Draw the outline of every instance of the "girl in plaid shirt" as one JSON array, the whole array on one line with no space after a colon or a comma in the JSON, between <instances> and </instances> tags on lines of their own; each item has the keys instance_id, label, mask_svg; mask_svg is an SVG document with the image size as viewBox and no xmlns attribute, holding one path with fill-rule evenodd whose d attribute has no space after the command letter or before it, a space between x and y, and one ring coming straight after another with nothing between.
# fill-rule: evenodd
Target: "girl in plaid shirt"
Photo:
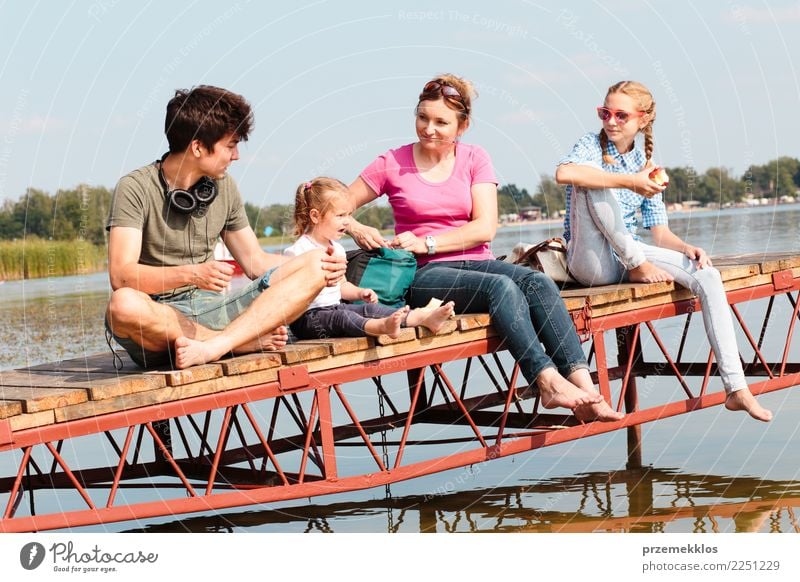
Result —
<instances>
[{"instance_id":1,"label":"girl in plaid shirt","mask_svg":"<svg viewBox=\"0 0 800 582\"><path fill-rule=\"evenodd\" d=\"M603 106L597 109L603 127L600 132L587 134L575 145L571 153L561 160L556 171L556 182L567 185L567 213L565 221L565 236L568 246L568 263L571 275L586 286L616 283L621 281L642 282L673 281L689 289L700 298L704 323L727 396L725 407L731 410L745 410L755 419L768 422L773 414L758 403L748 389L741 363L732 320L721 278L705 251L684 241L670 230L662 198L665 187L651 178L653 145L652 128L656 116L655 101L647 88L638 82L624 81L609 87ZM641 211L643 226L651 230L654 245L645 244L637 235L637 210ZM641 132L644 137L644 150L636 144L635 138Z\"/></svg>"}]
</instances>

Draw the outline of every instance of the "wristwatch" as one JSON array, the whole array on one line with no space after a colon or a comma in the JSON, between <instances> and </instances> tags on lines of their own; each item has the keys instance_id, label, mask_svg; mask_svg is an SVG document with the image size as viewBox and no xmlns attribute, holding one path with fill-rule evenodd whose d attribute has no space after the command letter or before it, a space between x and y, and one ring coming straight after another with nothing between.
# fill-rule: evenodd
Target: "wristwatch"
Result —
<instances>
[{"instance_id":1,"label":"wristwatch","mask_svg":"<svg viewBox=\"0 0 800 582\"><path fill-rule=\"evenodd\" d=\"M434 237L431 235L427 235L425 239L425 244L427 248L427 255L434 255L436 252L436 243Z\"/></svg>"}]
</instances>

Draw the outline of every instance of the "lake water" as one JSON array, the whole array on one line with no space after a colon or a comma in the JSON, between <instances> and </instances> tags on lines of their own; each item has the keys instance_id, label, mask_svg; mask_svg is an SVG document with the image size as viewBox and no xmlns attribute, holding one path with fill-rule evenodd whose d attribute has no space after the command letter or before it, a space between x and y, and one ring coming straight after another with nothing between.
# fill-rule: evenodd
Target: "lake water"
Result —
<instances>
[{"instance_id":1,"label":"lake water","mask_svg":"<svg viewBox=\"0 0 800 582\"><path fill-rule=\"evenodd\" d=\"M777 414L768 426L718 407L642 425L644 471L625 471L626 451L625 433L620 431L452 471L366 491L294 501L267 508L244 508L208 515L155 519L102 526L96 531L235 531L290 532L315 531L353 532L496 531L500 532L539 531L800 531L800 438L797 420L800 416L800 390L788 389L760 397L761 402ZM0 284L0 370L97 353L106 349L101 319L109 293L106 273ZM671 215L671 228L682 237L705 248L711 255L752 252L800 251L800 205ZM497 254L507 253L517 241L534 242L561 234L558 223L501 228L493 247ZM664 338L680 332L680 326L668 321L658 324ZM704 345L703 331L692 327L691 344ZM757 305L743 309L746 319L758 317ZM796 342L789 360L800 360ZM673 382L662 389L674 389Z\"/></svg>"}]
</instances>

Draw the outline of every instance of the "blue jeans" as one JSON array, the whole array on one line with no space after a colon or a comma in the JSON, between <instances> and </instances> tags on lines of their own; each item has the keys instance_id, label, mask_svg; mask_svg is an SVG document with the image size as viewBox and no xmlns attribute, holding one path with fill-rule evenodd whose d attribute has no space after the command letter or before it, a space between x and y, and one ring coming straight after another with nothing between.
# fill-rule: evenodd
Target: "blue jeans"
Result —
<instances>
[{"instance_id":1,"label":"blue jeans","mask_svg":"<svg viewBox=\"0 0 800 582\"><path fill-rule=\"evenodd\" d=\"M535 390L535 380L545 368L555 368L565 377L578 369L589 369L578 336L556 285L550 278L536 270L496 260L454 261L431 262L418 270L409 293L409 303L414 307L424 306L433 297L446 301L454 301L456 313L489 312L493 326L502 340L501 347L507 348L520 366L522 374Z\"/></svg>"}]
</instances>

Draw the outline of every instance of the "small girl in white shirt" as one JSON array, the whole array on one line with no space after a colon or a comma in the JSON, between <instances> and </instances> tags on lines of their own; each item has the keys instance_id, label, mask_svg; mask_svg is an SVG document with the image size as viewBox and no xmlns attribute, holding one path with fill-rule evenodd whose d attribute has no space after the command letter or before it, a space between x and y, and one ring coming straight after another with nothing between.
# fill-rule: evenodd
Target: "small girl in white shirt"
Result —
<instances>
[{"instance_id":1,"label":"small girl in white shirt","mask_svg":"<svg viewBox=\"0 0 800 582\"><path fill-rule=\"evenodd\" d=\"M325 288L313 301L306 312L289 327L298 339L321 339L333 337L351 337L387 335L391 337L399 336L401 327L421 325L436 333L454 313L454 305L451 301L436 308L419 308L411 310L406 306L400 309L391 308L377 303L378 299L374 290L358 287L344 280L340 285ZM327 249L330 254L346 255L344 249L337 241L345 234L349 224L352 210L347 187L338 180L322 176L298 186L295 202L295 234L300 236L296 242L284 251L285 255L296 256L317 248ZM341 303L342 299L351 301L362 300L364 304L353 304Z\"/></svg>"}]
</instances>

